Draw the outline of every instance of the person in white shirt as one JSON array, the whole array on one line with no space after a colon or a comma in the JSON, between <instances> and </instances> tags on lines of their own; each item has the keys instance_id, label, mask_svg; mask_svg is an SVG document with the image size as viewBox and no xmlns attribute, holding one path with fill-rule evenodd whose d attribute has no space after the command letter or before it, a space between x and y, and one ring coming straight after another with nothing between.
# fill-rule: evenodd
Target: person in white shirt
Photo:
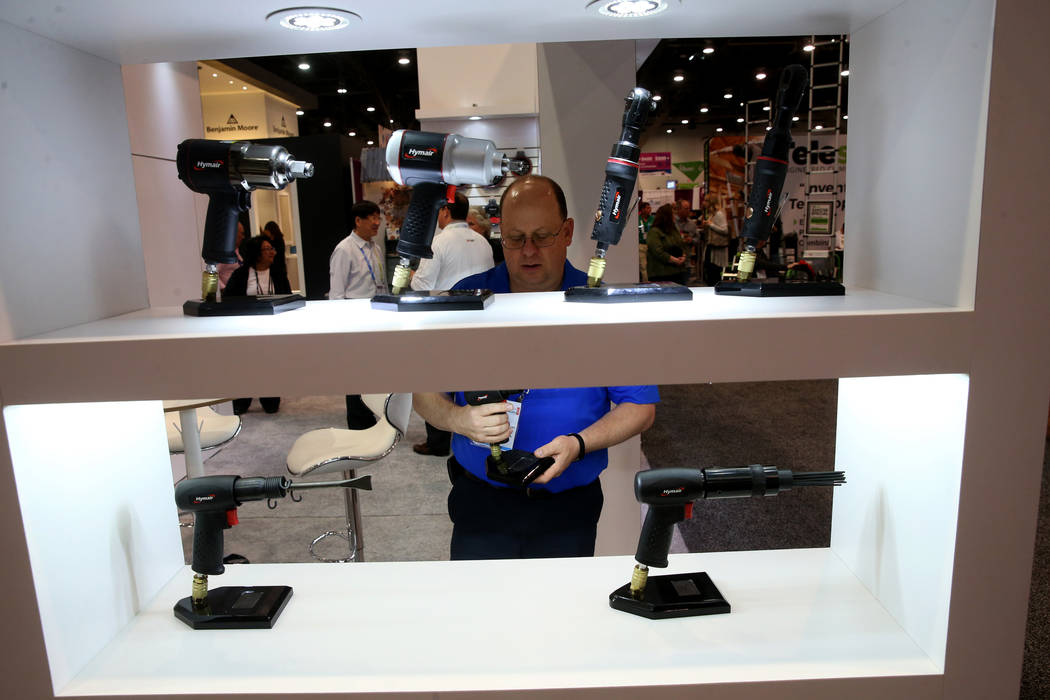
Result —
<instances>
[{"instance_id":1,"label":"person in white shirt","mask_svg":"<svg viewBox=\"0 0 1050 700\"><path fill-rule=\"evenodd\" d=\"M388 292L384 265L385 249L382 241L375 241L381 221L379 206L372 202L363 200L353 205L351 213L355 223L353 231L336 246L330 258L330 278L329 299L343 299L370 298L376 294Z\"/></svg>"},{"instance_id":2,"label":"person in white shirt","mask_svg":"<svg viewBox=\"0 0 1050 700\"><path fill-rule=\"evenodd\" d=\"M363 200L353 205L351 212L354 222L354 231L336 246L330 258L330 286L328 296L329 300L368 298L388 291L384 264L385 250L382 240L376 242L381 220L379 207L371 201ZM346 395L347 425L350 430L363 430L375 425L375 416L358 395Z\"/></svg>"},{"instance_id":3,"label":"person in white shirt","mask_svg":"<svg viewBox=\"0 0 1050 700\"><path fill-rule=\"evenodd\" d=\"M466 221L469 210L469 202L464 194L457 192L452 203L442 207L438 214L438 225L441 230L432 243L433 259L422 259L411 283L412 290L448 290L461 279L486 270L494 266L491 246L485 238L470 228Z\"/></svg>"}]
</instances>

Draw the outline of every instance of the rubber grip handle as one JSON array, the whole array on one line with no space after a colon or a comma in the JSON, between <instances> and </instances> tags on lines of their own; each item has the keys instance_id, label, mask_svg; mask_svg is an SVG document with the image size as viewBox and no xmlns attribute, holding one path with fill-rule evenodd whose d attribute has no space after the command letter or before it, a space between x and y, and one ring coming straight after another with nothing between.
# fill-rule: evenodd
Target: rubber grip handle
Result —
<instances>
[{"instance_id":1,"label":"rubber grip handle","mask_svg":"<svg viewBox=\"0 0 1050 700\"><path fill-rule=\"evenodd\" d=\"M429 259L433 257L431 245L437 223L438 212L447 202L448 185L432 182L422 182L414 185L408 209L400 231L400 236L397 248L398 255L417 259L422 258Z\"/></svg>"},{"instance_id":2,"label":"rubber grip handle","mask_svg":"<svg viewBox=\"0 0 1050 700\"><path fill-rule=\"evenodd\" d=\"M667 556L671 545L674 524L686 519L686 506L682 505L656 507L650 506L643 524L635 557L637 562L649 566L662 568L668 566Z\"/></svg>"},{"instance_id":3,"label":"rubber grip handle","mask_svg":"<svg viewBox=\"0 0 1050 700\"><path fill-rule=\"evenodd\" d=\"M192 568L196 573L210 575L219 575L224 573L223 556L224 541L223 530L229 527L225 511L203 511L195 513L192 560Z\"/></svg>"},{"instance_id":4,"label":"rubber grip handle","mask_svg":"<svg viewBox=\"0 0 1050 700\"><path fill-rule=\"evenodd\" d=\"M238 261L235 251L236 230L239 213L243 211L241 194L237 192L215 192L210 194L205 226L202 249L202 257L206 263L234 263Z\"/></svg>"}]
</instances>

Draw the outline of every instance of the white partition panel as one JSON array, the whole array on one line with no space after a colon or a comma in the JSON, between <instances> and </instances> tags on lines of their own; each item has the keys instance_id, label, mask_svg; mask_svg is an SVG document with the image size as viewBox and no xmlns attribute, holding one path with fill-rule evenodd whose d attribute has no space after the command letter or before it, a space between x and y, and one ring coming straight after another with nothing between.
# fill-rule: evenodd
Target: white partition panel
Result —
<instances>
[{"instance_id":1,"label":"white partition panel","mask_svg":"<svg viewBox=\"0 0 1050 700\"><path fill-rule=\"evenodd\" d=\"M145 402L6 406L3 410L53 685L59 691L140 612L183 565L183 554L175 513L171 473L160 401Z\"/></svg>"},{"instance_id":2,"label":"white partition panel","mask_svg":"<svg viewBox=\"0 0 1050 700\"><path fill-rule=\"evenodd\" d=\"M832 523L832 548L940 669L944 664L969 380L965 375L923 375L918 376L841 379L839 383L836 459L837 468L847 471L847 486L836 489Z\"/></svg>"}]
</instances>

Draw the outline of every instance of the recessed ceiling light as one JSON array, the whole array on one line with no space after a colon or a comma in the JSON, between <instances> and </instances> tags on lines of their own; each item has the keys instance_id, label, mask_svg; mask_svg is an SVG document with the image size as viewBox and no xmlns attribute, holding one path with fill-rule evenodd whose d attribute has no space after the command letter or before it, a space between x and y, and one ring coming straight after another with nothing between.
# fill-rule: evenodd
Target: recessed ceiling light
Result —
<instances>
[{"instance_id":1,"label":"recessed ceiling light","mask_svg":"<svg viewBox=\"0 0 1050 700\"><path fill-rule=\"evenodd\" d=\"M652 96L652 100L656 102L659 102L662 98L661 96L657 94Z\"/></svg>"},{"instance_id":2,"label":"recessed ceiling light","mask_svg":"<svg viewBox=\"0 0 1050 700\"><path fill-rule=\"evenodd\" d=\"M741 117L736 119L737 123L742 123L744 122L744 118Z\"/></svg>"},{"instance_id":3,"label":"recessed ceiling light","mask_svg":"<svg viewBox=\"0 0 1050 700\"><path fill-rule=\"evenodd\" d=\"M673 81L676 82L680 82L684 81L685 77L684 75L679 73L680 74L675 74L673 77Z\"/></svg>"},{"instance_id":4,"label":"recessed ceiling light","mask_svg":"<svg viewBox=\"0 0 1050 700\"><path fill-rule=\"evenodd\" d=\"M770 111L770 107L771 106L767 105L762 107L763 111Z\"/></svg>"},{"instance_id":5,"label":"recessed ceiling light","mask_svg":"<svg viewBox=\"0 0 1050 700\"><path fill-rule=\"evenodd\" d=\"M341 88L337 88L337 93L340 94L346 94L348 90L344 87L339 87Z\"/></svg>"},{"instance_id":6,"label":"recessed ceiling light","mask_svg":"<svg viewBox=\"0 0 1050 700\"><path fill-rule=\"evenodd\" d=\"M707 113L709 110L709 108L705 106L704 106L699 109L700 113Z\"/></svg>"},{"instance_id":7,"label":"recessed ceiling light","mask_svg":"<svg viewBox=\"0 0 1050 700\"><path fill-rule=\"evenodd\" d=\"M589 11L595 11L604 16L627 19L650 16L663 11L669 6L667 0L593 0L585 7Z\"/></svg>"},{"instance_id":8,"label":"recessed ceiling light","mask_svg":"<svg viewBox=\"0 0 1050 700\"><path fill-rule=\"evenodd\" d=\"M407 65L412 62L411 61L408 57L402 57L398 58L398 63L401 65Z\"/></svg>"},{"instance_id":9,"label":"recessed ceiling light","mask_svg":"<svg viewBox=\"0 0 1050 700\"><path fill-rule=\"evenodd\" d=\"M349 131L348 134L350 137L356 136L356 131Z\"/></svg>"},{"instance_id":10,"label":"recessed ceiling light","mask_svg":"<svg viewBox=\"0 0 1050 700\"><path fill-rule=\"evenodd\" d=\"M366 109L367 112L373 112L375 111L375 107L371 106L366 107Z\"/></svg>"},{"instance_id":11,"label":"recessed ceiling light","mask_svg":"<svg viewBox=\"0 0 1050 700\"><path fill-rule=\"evenodd\" d=\"M248 90L248 87L246 86L242 86L242 90Z\"/></svg>"},{"instance_id":12,"label":"recessed ceiling light","mask_svg":"<svg viewBox=\"0 0 1050 700\"><path fill-rule=\"evenodd\" d=\"M731 92L727 92L723 95L724 99L731 99L733 98L733 94Z\"/></svg>"},{"instance_id":13,"label":"recessed ceiling light","mask_svg":"<svg viewBox=\"0 0 1050 700\"><path fill-rule=\"evenodd\" d=\"M299 109L294 113L298 116L302 116L306 113L303 110Z\"/></svg>"},{"instance_id":14,"label":"recessed ceiling light","mask_svg":"<svg viewBox=\"0 0 1050 700\"><path fill-rule=\"evenodd\" d=\"M266 15L266 20L278 22L280 26L288 29L304 31L324 31L345 28L354 20L361 21L362 17L353 12L333 8L321 7L293 7L274 11Z\"/></svg>"},{"instance_id":15,"label":"recessed ceiling light","mask_svg":"<svg viewBox=\"0 0 1050 700\"><path fill-rule=\"evenodd\" d=\"M717 132L723 132L723 128L722 127L718 127L714 130Z\"/></svg>"},{"instance_id":16,"label":"recessed ceiling light","mask_svg":"<svg viewBox=\"0 0 1050 700\"><path fill-rule=\"evenodd\" d=\"M768 131L771 130L772 127L771 126L767 126L764 128Z\"/></svg>"},{"instance_id":17,"label":"recessed ceiling light","mask_svg":"<svg viewBox=\"0 0 1050 700\"><path fill-rule=\"evenodd\" d=\"M332 123L329 121L325 121L323 124L324 127L328 128L332 126Z\"/></svg>"},{"instance_id":18,"label":"recessed ceiling light","mask_svg":"<svg viewBox=\"0 0 1050 700\"><path fill-rule=\"evenodd\" d=\"M218 73L213 72L212 75L213 78L217 78L218 77Z\"/></svg>"},{"instance_id":19,"label":"recessed ceiling light","mask_svg":"<svg viewBox=\"0 0 1050 700\"><path fill-rule=\"evenodd\" d=\"M666 133L670 134L671 133L674 131L671 129L666 129Z\"/></svg>"},{"instance_id":20,"label":"recessed ceiling light","mask_svg":"<svg viewBox=\"0 0 1050 700\"><path fill-rule=\"evenodd\" d=\"M820 130L824 127L821 127L823 126L818 124L813 127L816 130Z\"/></svg>"},{"instance_id":21,"label":"recessed ceiling light","mask_svg":"<svg viewBox=\"0 0 1050 700\"><path fill-rule=\"evenodd\" d=\"M850 75L850 73L849 69L845 69L840 72L840 75L845 77Z\"/></svg>"},{"instance_id":22,"label":"recessed ceiling light","mask_svg":"<svg viewBox=\"0 0 1050 700\"><path fill-rule=\"evenodd\" d=\"M229 80L228 83L232 85L233 83L234 85L234 81L233 80Z\"/></svg>"},{"instance_id":23,"label":"recessed ceiling light","mask_svg":"<svg viewBox=\"0 0 1050 700\"><path fill-rule=\"evenodd\" d=\"M843 115L843 117L841 117L845 120L848 120L848 115Z\"/></svg>"},{"instance_id":24,"label":"recessed ceiling light","mask_svg":"<svg viewBox=\"0 0 1050 700\"><path fill-rule=\"evenodd\" d=\"M793 116L792 121L799 121L799 117L796 115L797 116Z\"/></svg>"},{"instance_id":25,"label":"recessed ceiling light","mask_svg":"<svg viewBox=\"0 0 1050 700\"><path fill-rule=\"evenodd\" d=\"M394 123L394 120L393 119L389 119L389 123L392 124Z\"/></svg>"},{"instance_id":26,"label":"recessed ceiling light","mask_svg":"<svg viewBox=\"0 0 1050 700\"><path fill-rule=\"evenodd\" d=\"M705 46L705 48L703 48L702 53L703 53L707 55L713 54L715 50L713 46Z\"/></svg>"},{"instance_id":27,"label":"recessed ceiling light","mask_svg":"<svg viewBox=\"0 0 1050 700\"><path fill-rule=\"evenodd\" d=\"M373 145L375 141L369 140L367 141L367 145Z\"/></svg>"},{"instance_id":28,"label":"recessed ceiling light","mask_svg":"<svg viewBox=\"0 0 1050 700\"><path fill-rule=\"evenodd\" d=\"M684 125L685 125L689 123L689 121L688 119L684 119L680 122Z\"/></svg>"},{"instance_id":29,"label":"recessed ceiling light","mask_svg":"<svg viewBox=\"0 0 1050 700\"><path fill-rule=\"evenodd\" d=\"M758 80L764 80L767 76L767 74L763 72L760 71L756 73L755 78Z\"/></svg>"},{"instance_id":30,"label":"recessed ceiling light","mask_svg":"<svg viewBox=\"0 0 1050 700\"><path fill-rule=\"evenodd\" d=\"M803 46L803 51L807 52L811 52L814 51L815 47L812 43L807 43L807 44Z\"/></svg>"},{"instance_id":31,"label":"recessed ceiling light","mask_svg":"<svg viewBox=\"0 0 1050 700\"><path fill-rule=\"evenodd\" d=\"M302 62L298 64L298 68L303 71L307 71L311 68L310 64L306 62Z\"/></svg>"},{"instance_id":32,"label":"recessed ceiling light","mask_svg":"<svg viewBox=\"0 0 1050 700\"><path fill-rule=\"evenodd\" d=\"M480 116L475 115L473 116L468 117L468 120L477 121L475 120L480 120L483 118Z\"/></svg>"},{"instance_id":33,"label":"recessed ceiling light","mask_svg":"<svg viewBox=\"0 0 1050 700\"><path fill-rule=\"evenodd\" d=\"M697 54L690 54L688 58L689 61L693 61L695 59L696 55Z\"/></svg>"}]
</instances>

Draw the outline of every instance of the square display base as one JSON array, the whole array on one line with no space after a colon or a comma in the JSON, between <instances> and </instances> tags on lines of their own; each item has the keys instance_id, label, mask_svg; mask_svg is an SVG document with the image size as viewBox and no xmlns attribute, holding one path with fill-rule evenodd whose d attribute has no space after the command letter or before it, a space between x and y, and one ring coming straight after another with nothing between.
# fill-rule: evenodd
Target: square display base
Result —
<instances>
[{"instance_id":1,"label":"square display base","mask_svg":"<svg viewBox=\"0 0 1050 700\"><path fill-rule=\"evenodd\" d=\"M174 613L177 618L194 629L271 629L293 593L290 586L265 586L253 587L231 586L216 588L208 592L207 603L202 609L195 609L189 596L180 600L174 607Z\"/></svg>"},{"instance_id":2,"label":"square display base","mask_svg":"<svg viewBox=\"0 0 1050 700\"><path fill-rule=\"evenodd\" d=\"M764 297L811 296L840 296L845 294L844 286L838 282L828 281L780 281L776 279L761 279L744 282L728 280L715 283L715 294Z\"/></svg>"},{"instance_id":3,"label":"square display base","mask_svg":"<svg viewBox=\"0 0 1050 700\"><path fill-rule=\"evenodd\" d=\"M600 303L617 303L686 300L691 300L693 296L692 292L688 287L674 283L648 283L644 284L616 284L593 287L580 286L570 288L564 292L565 301Z\"/></svg>"},{"instance_id":4,"label":"square display base","mask_svg":"<svg viewBox=\"0 0 1050 700\"><path fill-rule=\"evenodd\" d=\"M286 311L300 308L305 305L305 298L296 294L247 297L234 297L217 302L210 302L198 300L192 300L185 302L183 307L185 315L204 316L272 315Z\"/></svg>"},{"instance_id":5,"label":"square display base","mask_svg":"<svg viewBox=\"0 0 1050 700\"><path fill-rule=\"evenodd\" d=\"M438 311L461 310L483 310L493 299L493 291L486 289L477 290L413 291L403 293L399 295L389 294L377 294L371 300L371 307L375 309L397 311Z\"/></svg>"},{"instance_id":6,"label":"square display base","mask_svg":"<svg viewBox=\"0 0 1050 700\"><path fill-rule=\"evenodd\" d=\"M705 572L655 576L649 576L641 599L632 598L629 582L610 594L609 601L612 608L651 619L659 619L727 613L731 612L731 607Z\"/></svg>"}]
</instances>

